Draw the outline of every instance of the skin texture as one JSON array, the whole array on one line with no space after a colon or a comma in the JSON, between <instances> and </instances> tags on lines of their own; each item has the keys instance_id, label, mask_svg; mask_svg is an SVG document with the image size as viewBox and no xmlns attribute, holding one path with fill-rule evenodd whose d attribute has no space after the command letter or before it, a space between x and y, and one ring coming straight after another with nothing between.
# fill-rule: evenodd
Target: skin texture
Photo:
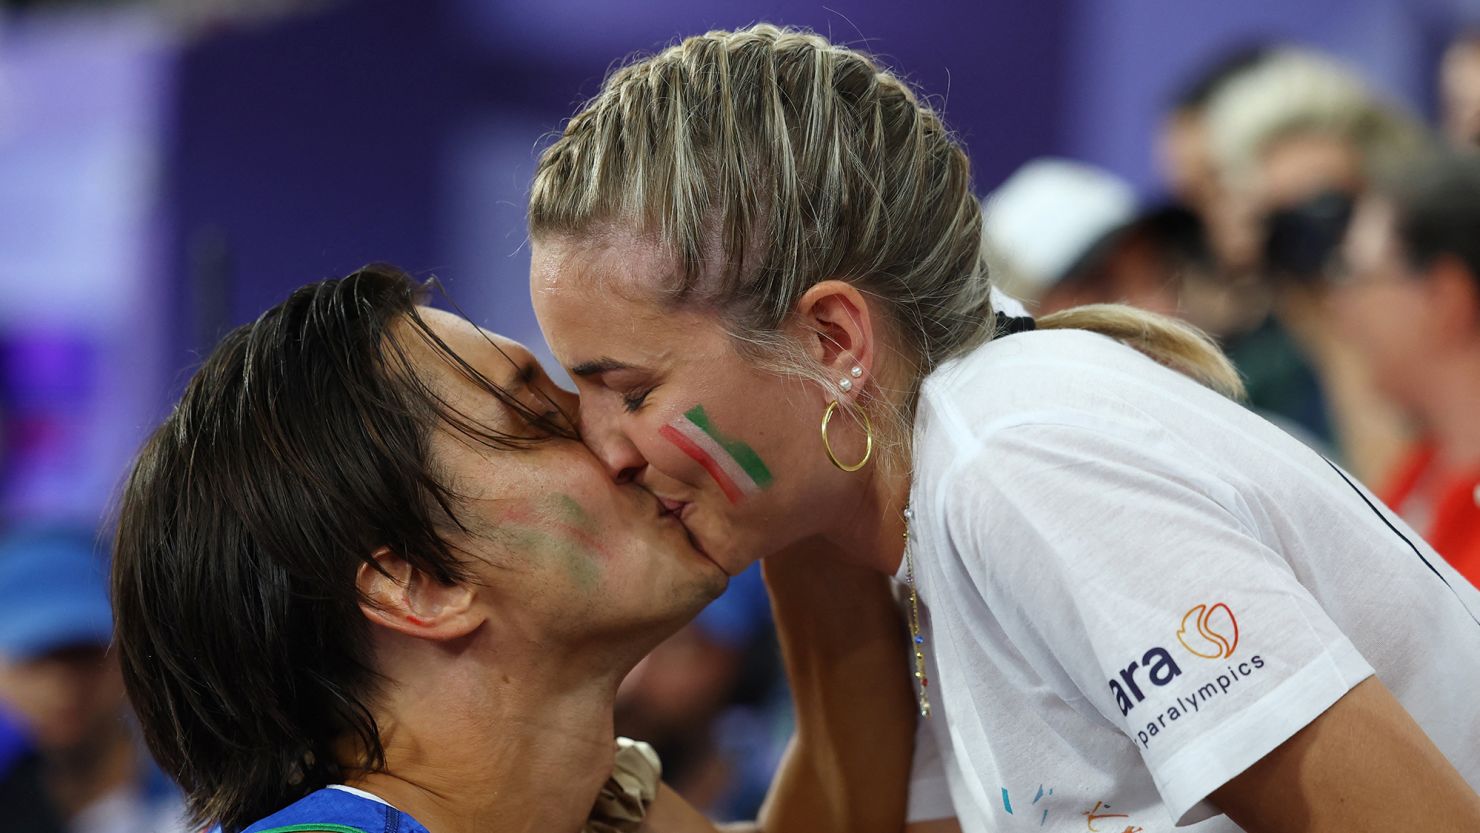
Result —
<instances>
[{"instance_id":1,"label":"skin texture","mask_svg":"<svg viewBox=\"0 0 1480 833\"><path fill-rule=\"evenodd\" d=\"M534 240L531 285L535 308L556 357L575 373L583 398L582 427L589 444L616 480L641 482L685 508L685 522L705 549L731 573L755 557L781 554L809 539L817 540L854 562L892 575L901 559L900 525L890 523L908 492L907 465L887 468L875 465L851 479L839 475L804 437L838 389L761 372L734 349L717 315L664 308L657 290L671 280L670 267L652 241L620 236L593 241ZM1373 708L1365 691L1349 695L1330 710L1336 716L1310 735L1321 741L1311 746L1299 735L1270 754L1271 769L1294 784L1302 803L1279 801L1288 794L1254 768L1217 795L1226 809L1251 830L1361 829L1344 807L1353 788L1372 795L1391 795L1389 760L1404 762L1406 794L1444 790L1434 802L1436 830L1444 824L1480 824L1480 815L1461 822L1474 795L1422 733L1400 728L1413 722L1395 701ZM854 364L864 371L853 395L885 404L908 384L907 372L888 358L893 350L885 321L857 289L841 281L823 281L799 298L786 334L827 374L838 379ZM777 486L762 497L732 507L692 461L658 441L656 428L696 402L776 465ZM1307 819L1344 822L1321 828L1299 827ZM858 451L857 432L845 452ZM1343 789L1313 789L1328 782Z\"/></svg>"},{"instance_id":2,"label":"skin texture","mask_svg":"<svg viewBox=\"0 0 1480 833\"><path fill-rule=\"evenodd\" d=\"M1450 833L1480 829L1480 799L1379 680L1368 678L1293 737L1212 795L1210 800L1244 829L1256 833L1318 833L1359 830L1420 830ZM1423 796L1419 801L1394 800L1405 796Z\"/></svg>"},{"instance_id":3,"label":"skin texture","mask_svg":"<svg viewBox=\"0 0 1480 833\"><path fill-rule=\"evenodd\" d=\"M691 546L685 529L637 484L615 484L579 440L556 438L519 451L493 450L444 425L429 439L434 468L456 494L462 527L443 531L454 550L470 560L476 581L445 585L418 571L389 548L373 554L379 569L363 566L357 576L372 630L376 667L385 680L372 704L387 754L386 771L354 773L347 783L373 792L441 833L495 829L517 831L577 830L611 768L612 704L619 681L645 652L675 630L725 587L725 573ZM485 375L543 410L576 414L576 400L550 382L524 348L429 308L421 313L452 349ZM409 335L415 371L431 382L452 408L488 427L514 432L523 430L512 414Z\"/></svg>"}]
</instances>

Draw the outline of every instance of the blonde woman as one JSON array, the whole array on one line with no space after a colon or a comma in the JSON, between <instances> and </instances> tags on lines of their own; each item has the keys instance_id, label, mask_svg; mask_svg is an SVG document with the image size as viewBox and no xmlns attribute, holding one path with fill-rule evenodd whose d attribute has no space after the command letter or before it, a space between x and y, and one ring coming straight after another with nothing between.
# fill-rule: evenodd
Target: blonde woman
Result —
<instances>
[{"instance_id":1,"label":"blonde woman","mask_svg":"<svg viewBox=\"0 0 1480 833\"><path fill-rule=\"evenodd\" d=\"M583 436L618 481L639 481L678 513L698 546L727 572L792 547L824 548L902 579L915 651L898 673L915 675L922 719L910 808L918 829L1165 830L1182 823L1204 830L1480 829L1480 624L1475 590L1341 471L1235 403L1240 382L1220 353L1197 333L1166 319L1115 306L1076 309L1037 320L997 315L981 250L979 213L965 155L934 113L874 60L810 34L765 26L695 37L615 72L543 156L531 191L532 298L552 347L580 386Z\"/></svg>"}]
</instances>

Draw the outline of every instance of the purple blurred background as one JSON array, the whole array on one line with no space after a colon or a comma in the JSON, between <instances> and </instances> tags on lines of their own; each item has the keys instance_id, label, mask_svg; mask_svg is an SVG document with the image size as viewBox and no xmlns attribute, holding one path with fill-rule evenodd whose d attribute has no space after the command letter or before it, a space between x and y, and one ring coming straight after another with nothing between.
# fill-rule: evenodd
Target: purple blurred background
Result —
<instances>
[{"instance_id":1,"label":"purple blurred background","mask_svg":"<svg viewBox=\"0 0 1480 833\"><path fill-rule=\"evenodd\" d=\"M0 408L4 421L0 518L98 520L134 447L167 407L191 365L225 328L255 315L296 285L380 258L443 279L452 297L478 322L523 340L538 342L525 290L524 196L540 143L617 61L689 33L763 20L807 26L880 54L938 101L969 147L983 193L1032 156L1056 154L1092 161L1123 175L1148 196L1158 191L1149 147L1167 96L1186 74L1223 50L1258 40L1294 40L1326 48L1424 115L1431 115L1435 64L1444 43L1465 22L1480 18L1480 3L1455 0L1326 0L1167 4L1140 0L1053 0L906 4L881 0L603 3L581 0L523 3L434 0L427 2L273 3L274 14L247 14L227 1L182 16L178 4L86 5L11 3L0 15Z\"/></svg>"}]
</instances>

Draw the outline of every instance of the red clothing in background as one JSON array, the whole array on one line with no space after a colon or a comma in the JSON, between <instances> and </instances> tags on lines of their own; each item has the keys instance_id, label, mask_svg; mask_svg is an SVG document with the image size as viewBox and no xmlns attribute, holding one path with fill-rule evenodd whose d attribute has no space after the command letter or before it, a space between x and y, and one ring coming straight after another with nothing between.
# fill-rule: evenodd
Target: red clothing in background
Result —
<instances>
[{"instance_id":1,"label":"red clothing in background","mask_svg":"<svg viewBox=\"0 0 1480 833\"><path fill-rule=\"evenodd\" d=\"M1456 471L1439 471L1436 465L1436 448L1425 444L1415 449L1396 469L1386 485L1379 493L1384 502L1418 530L1441 555L1473 584L1480 587L1480 467Z\"/></svg>"}]
</instances>

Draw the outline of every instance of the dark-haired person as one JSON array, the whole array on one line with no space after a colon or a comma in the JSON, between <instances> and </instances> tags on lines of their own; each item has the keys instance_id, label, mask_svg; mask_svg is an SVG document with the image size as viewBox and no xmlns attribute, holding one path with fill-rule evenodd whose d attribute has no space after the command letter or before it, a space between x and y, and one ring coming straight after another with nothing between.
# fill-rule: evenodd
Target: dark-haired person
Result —
<instances>
[{"instance_id":1,"label":"dark-haired person","mask_svg":"<svg viewBox=\"0 0 1480 833\"><path fill-rule=\"evenodd\" d=\"M640 657L722 591L728 576L694 547L679 520L640 485L613 483L574 432L577 400L551 383L525 349L444 312L418 306L418 289L403 273L369 266L345 278L311 285L224 339L192 379L176 409L143 447L122 498L113 577L119 652L127 688L153 752L185 790L194 821L234 831L316 830L417 833L634 830L652 793L655 767L626 749L613 770L612 703L618 683ZM822 573L782 565L804 606L777 592L778 619L821 641L785 647L799 695L797 739L759 826L761 830L897 830L902 820L911 720L878 721L869 735L842 733L870 707L907 716L909 687L898 680L902 633L884 583L838 569L826 573L838 610L814 616ZM708 824L665 791L653 807L646 830L706 830ZM810 695L840 665L879 677L873 690L830 700Z\"/></svg>"},{"instance_id":2,"label":"dark-haired person","mask_svg":"<svg viewBox=\"0 0 1480 833\"><path fill-rule=\"evenodd\" d=\"M1417 422L1422 438L1388 475L1380 495L1430 542L1461 573L1480 586L1480 157L1455 154L1427 159L1376 190L1361 202L1345 245L1345 272L1333 300L1342 334L1368 365L1377 384Z\"/></svg>"}]
</instances>

